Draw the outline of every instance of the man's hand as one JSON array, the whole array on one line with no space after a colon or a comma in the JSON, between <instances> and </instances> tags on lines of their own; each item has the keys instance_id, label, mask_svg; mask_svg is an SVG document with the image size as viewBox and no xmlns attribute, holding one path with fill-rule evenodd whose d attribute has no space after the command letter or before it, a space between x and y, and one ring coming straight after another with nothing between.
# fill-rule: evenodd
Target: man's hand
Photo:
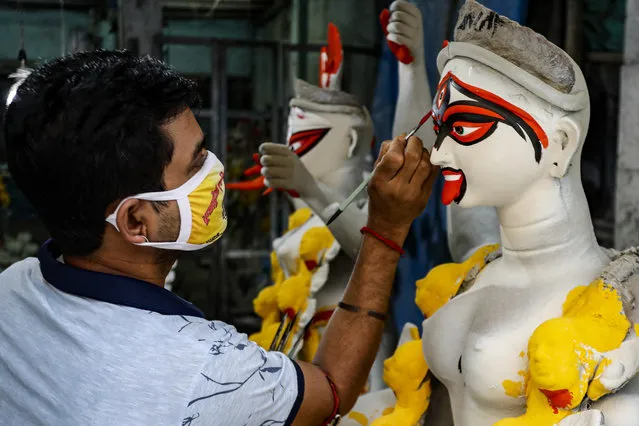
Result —
<instances>
[{"instance_id":1,"label":"man's hand","mask_svg":"<svg viewBox=\"0 0 639 426\"><path fill-rule=\"evenodd\" d=\"M316 181L298 156L286 145L274 143L262 143L259 148L261 154L260 163L263 166L261 172L265 179L265 185L274 189L291 190L296 192L303 198L311 196L319 189Z\"/></svg>"},{"instance_id":2,"label":"man's hand","mask_svg":"<svg viewBox=\"0 0 639 426\"><path fill-rule=\"evenodd\" d=\"M388 32L387 36L387 40L407 47L414 59L422 59L424 54L424 48L422 20L421 12L417 6L404 0L396 0L391 4L390 9L391 13L389 23L387 27Z\"/></svg>"},{"instance_id":3,"label":"man's hand","mask_svg":"<svg viewBox=\"0 0 639 426\"><path fill-rule=\"evenodd\" d=\"M407 143L404 136L400 136L391 141L385 141L382 145L373 176L368 188L369 198L369 212L368 227L392 239L399 244L403 244L410 227L415 218L421 214L425 207L432 191L432 187L438 172L437 168L431 165L428 151L423 148L421 139L412 136Z\"/></svg>"}]
</instances>

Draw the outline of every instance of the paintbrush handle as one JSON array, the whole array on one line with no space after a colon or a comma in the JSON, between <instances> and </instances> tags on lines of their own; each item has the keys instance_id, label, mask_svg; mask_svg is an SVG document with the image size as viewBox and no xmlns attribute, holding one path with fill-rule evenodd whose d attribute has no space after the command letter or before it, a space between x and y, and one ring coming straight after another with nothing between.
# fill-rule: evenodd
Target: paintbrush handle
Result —
<instances>
[{"instance_id":1,"label":"paintbrush handle","mask_svg":"<svg viewBox=\"0 0 639 426\"><path fill-rule=\"evenodd\" d=\"M339 211L344 211L353 201L367 186L373 176L374 169L361 183L351 194L350 196L341 203L339 207Z\"/></svg>"},{"instance_id":2,"label":"paintbrush handle","mask_svg":"<svg viewBox=\"0 0 639 426\"><path fill-rule=\"evenodd\" d=\"M351 195L340 204L338 209L332 217L327 221L327 226L331 224L354 200L361 192L365 189L372 178L375 171L375 168L363 181L351 194ZM423 117L419 124L408 133L405 138L407 140L411 137L415 135L416 133L427 120L431 116L431 112Z\"/></svg>"},{"instance_id":3,"label":"paintbrush handle","mask_svg":"<svg viewBox=\"0 0 639 426\"><path fill-rule=\"evenodd\" d=\"M420 129L421 125L418 125L406 135L406 140L410 139L409 138L414 136L417 132Z\"/></svg>"},{"instance_id":4,"label":"paintbrush handle","mask_svg":"<svg viewBox=\"0 0 639 426\"><path fill-rule=\"evenodd\" d=\"M344 211L363 190L365 189L372 178L375 171L374 169L363 181L353 192L347 199L343 201L339 207L339 211ZM408 139L413 136L414 136L421 126L422 125L418 125L412 130L407 134L406 139Z\"/></svg>"}]
</instances>

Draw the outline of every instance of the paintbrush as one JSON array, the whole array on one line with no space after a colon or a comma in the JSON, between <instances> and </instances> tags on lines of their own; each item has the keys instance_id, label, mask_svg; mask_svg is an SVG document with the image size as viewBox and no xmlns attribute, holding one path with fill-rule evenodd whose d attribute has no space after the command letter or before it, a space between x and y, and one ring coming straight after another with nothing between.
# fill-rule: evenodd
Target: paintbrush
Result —
<instances>
[{"instance_id":1,"label":"paintbrush","mask_svg":"<svg viewBox=\"0 0 639 426\"><path fill-rule=\"evenodd\" d=\"M343 212L358 196L367 186L374 174L374 169L364 180L353 192L349 197L342 202L335 213L329 219L326 224L328 226L340 216ZM406 135L405 139L407 140L411 137L415 135L416 133L422 126L432 115L432 111L429 111L420 121L418 125Z\"/></svg>"}]
</instances>

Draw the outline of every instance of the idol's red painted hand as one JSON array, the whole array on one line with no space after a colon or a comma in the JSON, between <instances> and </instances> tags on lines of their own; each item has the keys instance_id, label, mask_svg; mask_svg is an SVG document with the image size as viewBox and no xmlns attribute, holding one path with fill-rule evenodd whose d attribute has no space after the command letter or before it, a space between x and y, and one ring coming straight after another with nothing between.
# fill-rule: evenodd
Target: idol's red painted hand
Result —
<instances>
[{"instance_id":1,"label":"idol's red painted hand","mask_svg":"<svg viewBox=\"0 0 639 426\"><path fill-rule=\"evenodd\" d=\"M391 5L389 10L384 10L380 16L380 20L390 49L402 64L412 64L417 58L419 63L423 58L423 37L422 16L418 7L404 0L396 0Z\"/></svg>"},{"instance_id":2,"label":"idol's red painted hand","mask_svg":"<svg viewBox=\"0 0 639 426\"><path fill-rule=\"evenodd\" d=\"M373 177L368 188L369 198L369 213L368 226L388 238L398 243L402 244L414 219L422 213L430 196L433 184L438 174L438 170L430 162L429 154L422 146L422 141L416 137L411 137L407 143L404 136L400 136L391 141L387 141L383 143Z\"/></svg>"}]
</instances>

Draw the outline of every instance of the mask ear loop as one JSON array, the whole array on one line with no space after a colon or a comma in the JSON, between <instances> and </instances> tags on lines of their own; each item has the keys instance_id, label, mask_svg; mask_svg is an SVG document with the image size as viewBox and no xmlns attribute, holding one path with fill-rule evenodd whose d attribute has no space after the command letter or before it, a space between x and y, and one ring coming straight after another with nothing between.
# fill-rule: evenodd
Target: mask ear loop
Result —
<instances>
[{"instance_id":1,"label":"mask ear loop","mask_svg":"<svg viewBox=\"0 0 639 426\"><path fill-rule=\"evenodd\" d=\"M150 243L150 242L146 236L143 236L144 239L146 243Z\"/></svg>"}]
</instances>

